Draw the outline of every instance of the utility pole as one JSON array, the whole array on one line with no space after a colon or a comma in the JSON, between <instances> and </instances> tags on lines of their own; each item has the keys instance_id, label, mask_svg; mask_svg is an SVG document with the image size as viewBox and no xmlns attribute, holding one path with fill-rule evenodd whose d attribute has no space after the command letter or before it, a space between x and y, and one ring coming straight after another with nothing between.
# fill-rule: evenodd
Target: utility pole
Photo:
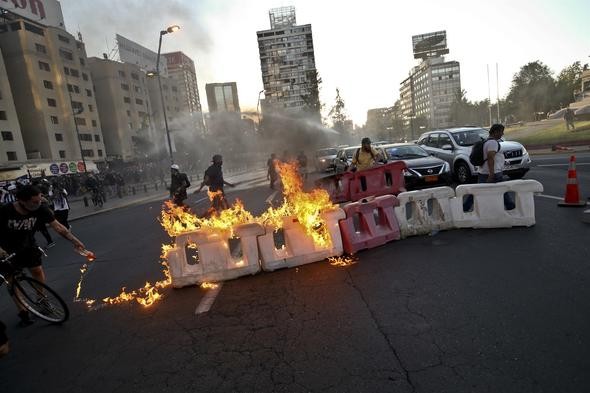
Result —
<instances>
[{"instance_id":1,"label":"utility pole","mask_svg":"<svg viewBox=\"0 0 590 393\"><path fill-rule=\"evenodd\" d=\"M501 122L500 113L500 109L499 90L499 79L498 74L499 76L498 69L498 63L496 63L496 70L497 88L497 117L498 123L503 123Z\"/></svg>"},{"instance_id":2,"label":"utility pole","mask_svg":"<svg viewBox=\"0 0 590 393\"><path fill-rule=\"evenodd\" d=\"M489 118L489 125L491 128L492 122L491 101L491 99L490 82L489 69L489 64L485 66L487 66L487 71L488 89L488 100Z\"/></svg>"}]
</instances>

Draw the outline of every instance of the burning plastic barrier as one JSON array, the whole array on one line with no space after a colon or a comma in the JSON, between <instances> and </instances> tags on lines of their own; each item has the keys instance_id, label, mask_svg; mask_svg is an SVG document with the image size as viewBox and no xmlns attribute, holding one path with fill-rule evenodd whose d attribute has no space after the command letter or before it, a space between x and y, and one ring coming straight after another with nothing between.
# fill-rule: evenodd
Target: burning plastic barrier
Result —
<instances>
[{"instance_id":1,"label":"burning plastic barrier","mask_svg":"<svg viewBox=\"0 0 590 393\"><path fill-rule=\"evenodd\" d=\"M338 221L345 218L344 212L340 208L321 214L324 222L318 229L328 236L320 242L316 242L313 237L308 235L307 230L298 218L291 216L283 218L280 227L266 225L266 233L258 238L262 267L266 271L272 271L280 268L297 266L320 261L326 258L342 255L343 251L342 241ZM284 236L284 244L277 249L274 238L276 231L281 228Z\"/></svg>"},{"instance_id":2,"label":"burning plastic barrier","mask_svg":"<svg viewBox=\"0 0 590 393\"><path fill-rule=\"evenodd\" d=\"M451 201L455 196L455 191L449 187L439 187L435 188L401 193L398 196L400 205L394 209L401 231L402 238L417 235L426 235L437 231L451 229L454 227L451 205Z\"/></svg>"},{"instance_id":3,"label":"burning plastic barrier","mask_svg":"<svg viewBox=\"0 0 590 393\"><path fill-rule=\"evenodd\" d=\"M230 231L221 231L213 232L200 230L180 235L176 238L175 247L169 252L168 257L172 286L176 288L196 284L200 284L211 281L220 281L232 279L242 276L254 274L260 271L257 237L265 232L260 224L252 223L238 225L232 228L234 237L238 240L237 244L238 251L232 252L230 242L231 236Z\"/></svg>"},{"instance_id":4,"label":"burning plastic barrier","mask_svg":"<svg viewBox=\"0 0 590 393\"><path fill-rule=\"evenodd\" d=\"M455 191L457 197L452 200L452 212L454 225L458 228L497 228L517 226L530 226L535 225L534 193L539 193L543 191L543 186L536 180L515 180L499 183L464 185L458 186ZM514 209L507 210L504 201L504 194L510 193L515 205ZM473 205L471 211L465 211L464 197L468 195L473 195Z\"/></svg>"},{"instance_id":5,"label":"burning plastic barrier","mask_svg":"<svg viewBox=\"0 0 590 393\"><path fill-rule=\"evenodd\" d=\"M277 168L283 185L284 199L279 207L271 207L259 217L253 217L239 201L226 210L219 213L213 212L210 218L199 218L188 210L168 202L162 212L161 222L170 236L177 236L175 247L169 254L169 261L173 286L178 287L208 281L225 280L259 272L257 236L261 239L270 239L269 246L261 246L261 252L268 256L262 258L263 264L273 271L277 266L293 266L318 261L330 256L342 255L342 245L337 221L343 217L343 212L331 203L328 193L320 189L304 192L302 182L296 164L286 164L278 163ZM277 250L274 246L274 230L284 230L287 247ZM231 255L229 243L239 237L242 254L242 258ZM289 263L284 263L288 257Z\"/></svg>"},{"instance_id":6,"label":"burning plastic barrier","mask_svg":"<svg viewBox=\"0 0 590 393\"><path fill-rule=\"evenodd\" d=\"M395 196L387 195L368 200L364 200L347 204L343 208L346 213L346 219L339 222L344 248L347 253L352 254L364 249L372 248L383 245L390 241L400 239L400 231L398 223L394 213L394 207L400 205L398 200ZM358 228L354 225L358 219Z\"/></svg>"}]
</instances>

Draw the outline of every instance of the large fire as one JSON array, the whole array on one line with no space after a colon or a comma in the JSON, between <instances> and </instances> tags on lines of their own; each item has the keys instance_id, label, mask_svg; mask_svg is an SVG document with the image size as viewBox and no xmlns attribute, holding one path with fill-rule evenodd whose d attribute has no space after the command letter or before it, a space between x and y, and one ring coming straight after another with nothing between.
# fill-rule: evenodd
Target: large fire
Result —
<instances>
[{"instance_id":1,"label":"large fire","mask_svg":"<svg viewBox=\"0 0 590 393\"><path fill-rule=\"evenodd\" d=\"M206 217L199 217L184 206L177 206L171 201L165 201L161 214L160 223L171 238L182 234L198 230L223 232L228 233L228 237L233 237L233 227L240 224L251 223L258 223L271 226L277 230L283 227L283 218L294 216L303 227L307 233L319 247L325 247L331 245L331 238L326 224L320 214L337 208L330 200L329 195L324 189L315 189L308 193L303 191L303 182L298 171L297 163L277 163L277 170L282 181L284 198L282 204L276 208L271 206L259 216L255 217L246 209L241 201L237 200L228 208L220 212L210 209ZM171 285L171 278L166 260L168 252L173 249L173 245L163 244L161 255L164 279L153 284L148 282L141 288L129 291L122 287L120 294L114 297L107 297L100 300L81 298L82 283L90 267L90 262L84 264L80 270L81 276L76 289L74 302L83 302L91 309L97 309L109 305L135 301L147 308L163 298L160 290ZM208 192L211 201L221 193ZM204 284L202 288L212 288L218 284Z\"/></svg>"},{"instance_id":2,"label":"large fire","mask_svg":"<svg viewBox=\"0 0 590 393\"><path fill-rule=\"evenodd\" d=\"M331 239L327 228L320 214L337 208L330 200L329 194L324 189L315 189L308 193L303 191L303 182L299 174L297 164L295 163L278 163L277 167L283 186L283 192L284 196L283 203L280 207L276 208L271 207L259 217L257 221L265 224L269 224L277 229L283 227L282 218L289 216L295 216L300 224L304 227L307 235L311 237L316 245L320 247L328 247L331 243Z\"/></svg>"}]
</instances>

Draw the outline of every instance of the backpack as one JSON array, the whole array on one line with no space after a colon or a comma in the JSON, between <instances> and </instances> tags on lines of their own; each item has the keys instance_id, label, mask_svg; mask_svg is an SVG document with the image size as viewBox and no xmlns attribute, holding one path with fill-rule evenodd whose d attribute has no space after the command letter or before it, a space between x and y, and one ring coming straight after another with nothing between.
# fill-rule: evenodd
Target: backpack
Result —
<instances>
[{"instance_id":1,"label":"backpack","mask_svg":"<svg viewBox=\"0 0 590 393\"><path fill-rule=\"evenodd\" d=\"M483 139L479 141L474 144L471 152L469 158L471 164L475 166L480 166L484 164L487 159L488 158L484 158L483 148L485 143L492 139L488 138L489 139ZM500 143L501 142L497 141L498 145L498 151L500 151Z\"/></svg>"}]
</instances>

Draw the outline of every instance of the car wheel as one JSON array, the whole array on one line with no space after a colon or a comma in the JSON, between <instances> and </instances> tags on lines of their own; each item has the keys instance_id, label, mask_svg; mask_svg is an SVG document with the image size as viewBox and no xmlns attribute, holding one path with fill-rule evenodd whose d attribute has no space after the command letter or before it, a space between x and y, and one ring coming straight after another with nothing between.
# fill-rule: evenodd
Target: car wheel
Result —
<instances>
[{"instance_id":1,"label":"car wheel","mask_svg":"<svg viewBox=\"0 0 590 393\"><path fill-rule=\"evenodd\" d=\"M469 166L465 163L461 162L455 165L455 177L459 184L463 184L468 183L471 179L472 174L471 173Z\"/></svg>"}]
</instances>

